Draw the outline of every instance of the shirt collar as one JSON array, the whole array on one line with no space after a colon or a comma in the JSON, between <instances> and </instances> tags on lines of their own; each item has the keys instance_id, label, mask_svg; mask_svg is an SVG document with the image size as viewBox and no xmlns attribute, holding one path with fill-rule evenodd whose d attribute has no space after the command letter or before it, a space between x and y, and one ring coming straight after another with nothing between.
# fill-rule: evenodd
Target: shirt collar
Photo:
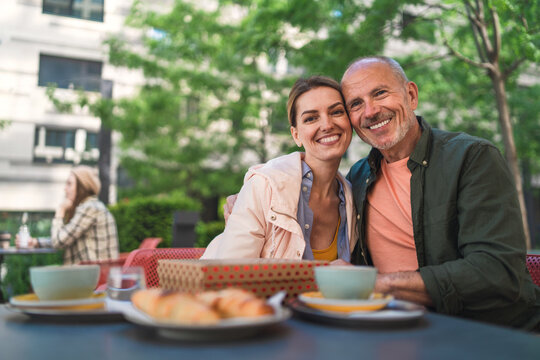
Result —
<instances>
[{"instance_id":1,"label":"shirt collar","mask_svg":"<svg viewBox=\"0 0 540 360\"><path fill-rule=\"evenodd\" d=\"M422 130L421 136L412 153L409 157L409 159L423 166L427 166L428 164L427 159L430 151L431 141L431 126L420 116L415 116ZM371 169L377 172L380 167L380 162L383 157L381 152L377 148L372 148L368 156L368 162Z\"/></svg>"},{"instance_id":2,"label":"shirt collar","mask_svg":"<svg viewBox=\"0 0 540 360\"><path fill-rule=\"evenodd\" d=\"M302 177L303 179L307 178L311 180L313 176L312 171L305 161L303 159L302 162Z\"/></svg>"}]
</instances>

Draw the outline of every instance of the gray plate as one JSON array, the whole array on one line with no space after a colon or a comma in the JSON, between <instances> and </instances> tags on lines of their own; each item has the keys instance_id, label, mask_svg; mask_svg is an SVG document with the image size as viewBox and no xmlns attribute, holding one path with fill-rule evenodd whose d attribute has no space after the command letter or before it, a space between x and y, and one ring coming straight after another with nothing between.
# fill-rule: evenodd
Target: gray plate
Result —
<instances>
[{"instance_id":1,"label":"gray plate","mask_svg":"<svg viewBox=\"0 0 540 360\"><path fill-rule=\"evenodd\" d=\"M418 324L425 314L425 307L403 301L393 300L384 308L377 311L355 312L348 313L325 311L312 308L295 298L287 300L286 304L294 313L299 318L315 322L345 326L362 327L391 327L412 326Z\"/></svg>"},{"instance_id":2,"label":"gray plate","mask_svg":"<svg viewBox=\"0 0 540 360\"><path fill-rule=\"evenodd\" d=\"M77 322L113 322L125 320L122 313L118 312L109 311L105 309L89 310L81 311L83 310L63 310L53 309L31 308L20 308L6 303L6 308L11 311L24 314L36 320L57 321L61 321L68 322L72 321Z\"/></svg>"},{"instance_id":3,"label":"gray plate","mask_svg":"<svg viewBox=\"0 0 540 360\"><path fill-rule=\"evenodd\" d=\"M243 338L253 336L268 328L286 321L292 314L289 309L281 307L277 309L274 315L257 318L240 318L223 320L217 324L213 325L198 325L194 324L186 325L173 324L162 322L158 322L135 308L132 311L124 312L124 316L128 321L145 328L155 330L158 335L169 339L187 341L219 341Z\"/></svg>"}]
</instances>

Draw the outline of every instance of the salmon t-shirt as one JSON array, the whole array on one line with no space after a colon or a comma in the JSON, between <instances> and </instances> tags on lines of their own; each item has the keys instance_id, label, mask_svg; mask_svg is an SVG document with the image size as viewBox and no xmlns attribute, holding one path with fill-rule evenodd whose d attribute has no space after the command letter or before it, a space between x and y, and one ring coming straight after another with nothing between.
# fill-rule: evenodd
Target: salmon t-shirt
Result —
<instances>
[{"instance_id":1,"label":"salmon t-shirt","mask_svg":"<svg viewBox=\"0 0 540 360\"><path fill-rule=\"evenodd\" d=\"M367 196L366 217L367 224L366 229L367 243L374 265L380 273L385 273L401 271L415 271L418 267L418 263L414 240L411 212L410 189L410 180L411 174L407 166L408 157L392 163L388 163L383 159L381 163L381 172L372 189Z\"/></svg>"}]
</instances>

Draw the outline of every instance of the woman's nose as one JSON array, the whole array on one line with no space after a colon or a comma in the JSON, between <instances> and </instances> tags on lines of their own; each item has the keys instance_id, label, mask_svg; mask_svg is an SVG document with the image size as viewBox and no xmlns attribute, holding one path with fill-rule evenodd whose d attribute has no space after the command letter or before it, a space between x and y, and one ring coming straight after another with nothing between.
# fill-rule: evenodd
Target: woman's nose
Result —
<instances>
[{"instance_id":1,"label":"woman's nose","mask_svg":"<svg viewBox=\"0 0 540 360\"><path fill-rule=\"evenodd\" d=\"M320 126L321 130L328 130L333 128L334 126L334 122L331 116L323 115L321 117Z\"/></svg>"}]
</instances>

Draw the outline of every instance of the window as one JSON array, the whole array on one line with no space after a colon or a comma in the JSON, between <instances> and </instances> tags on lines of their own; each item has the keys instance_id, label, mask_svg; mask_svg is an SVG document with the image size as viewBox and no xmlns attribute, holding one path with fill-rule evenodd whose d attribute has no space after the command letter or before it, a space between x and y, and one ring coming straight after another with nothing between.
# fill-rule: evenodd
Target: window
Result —
<instances>
[{"instance_id":1,"label":"window","mask_svg":"<svg viewBox=\"0 0 540 360\"><path fill-rule=\"evenodd\" d=\"M81 88L87 91L100 91L102 67L102 62L67 58L46 55L40 54L39 73L38 86L47 86L53 82L60 88Z\"/></svg>"},{"instance_id":2,"label":"window","mask_svg":"<svg viewBox=\"0 0 540 360\"><path fill-rule=\"evenodd\" d=\"M72 17L89 20L103 22L104 8L104 0L43 0L43 13L64 16Z\"/></svg>"},{"instance_id":3,"label":"window","mask_svg":"<svg viewBox=\"0 0 540 360\"><path fill-rule=\"evenodd\" d=\"M83 129L67 129L49 128L43 126L36 128L34 147L34 162L59 163L72 163L76 164L83 163L87 163L91 164L96 163L99 157L98 140L98 134L93 132L89 132Z\"/></svg>"},{"instance_id":4,"label":"window","mask_svg":"<svg viewBox=\"0 0 540 360\"><path fill-rule=\"evenodd\" d=\"M70 131L60 130L48 130L46 133L45 142L45 146L51 147L74 148L75 142L75 130Z\"/></svg>"},{"instance_id":5,"label":"window","mask_svg":"<svg viewBox=\"0 0 540 360\"><path fill-rule=\"evenodd\" d=\"M98 134L96 133L87 133L86 136L86 144L85 149L86 151L90 151L93 149L97 149L98 147Z\"/></svg>"}]
</instances>

